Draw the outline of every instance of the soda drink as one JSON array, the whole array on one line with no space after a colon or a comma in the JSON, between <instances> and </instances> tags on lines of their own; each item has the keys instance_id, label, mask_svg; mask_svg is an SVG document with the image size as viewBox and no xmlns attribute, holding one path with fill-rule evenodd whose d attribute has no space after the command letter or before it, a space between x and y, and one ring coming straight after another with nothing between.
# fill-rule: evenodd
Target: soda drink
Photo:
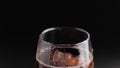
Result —
<instances>
[{"instance_id":1,"label":"soda drink","mask_svg":"<svg viewBox=\"0 0 120 68\"><path fill-rule=\"evenodd\" d=\"M42 51L41 50L40 56L37 57L37 61L36 64L37 62L36 68L94 68L94 65L93 58L92 54L89 54L90 59L89 64L88 64L83 61L81 61L81 58L80 54L81 56L79 49L73 48L53 48L55 49L50 50L52 49L46 49Z\"/></svg>"}]
</instances>

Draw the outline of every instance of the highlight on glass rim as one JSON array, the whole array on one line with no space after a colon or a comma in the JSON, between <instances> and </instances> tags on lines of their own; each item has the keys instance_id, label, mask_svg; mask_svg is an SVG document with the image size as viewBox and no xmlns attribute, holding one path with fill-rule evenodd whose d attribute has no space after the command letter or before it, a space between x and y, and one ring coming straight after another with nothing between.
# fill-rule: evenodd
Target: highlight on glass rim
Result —
<instances>
[{"instance_id":1,"label":"highlight on glass rim","mask_svg":"<svg viewBox=\"0 0 120 68\"><path fill-rule=\"evenodd\" d=\"M81 28L73 27L52 27L44 30L43 31L40 35L38 41L36 53L36 68L94 68L93 48L92 47L90 38L90 34L85 30Z\"/></svg>"}]
</instances>

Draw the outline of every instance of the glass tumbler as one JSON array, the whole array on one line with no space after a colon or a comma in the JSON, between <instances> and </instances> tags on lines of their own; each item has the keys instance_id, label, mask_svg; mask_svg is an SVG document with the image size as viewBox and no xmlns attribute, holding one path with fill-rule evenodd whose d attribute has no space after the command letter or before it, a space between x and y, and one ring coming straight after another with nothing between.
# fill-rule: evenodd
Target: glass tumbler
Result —
<instances>
[{"instance_id":1,"label":"glass tumbler","mask_svg":"<svg viewBox=\"0 0 120 68\"><path fill-rule=\"evenodd\" d=\"M46 29L40 34L37 47L36 58L36 68L94 68L93 54L93 50L90 39L90 34L85 30L80 28L72 27L54 27Z\"/></svg>"}]
</instances>

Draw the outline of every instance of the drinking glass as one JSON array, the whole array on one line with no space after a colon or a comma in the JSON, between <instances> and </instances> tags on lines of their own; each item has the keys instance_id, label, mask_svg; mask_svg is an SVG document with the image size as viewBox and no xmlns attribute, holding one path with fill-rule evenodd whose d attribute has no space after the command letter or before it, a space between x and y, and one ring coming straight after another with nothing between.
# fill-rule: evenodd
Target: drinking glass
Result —
<instances>
[{"instance_id":1,"label":"drinking glass","mask_svg":"<svg viewBox=\"0 0 120 68\"><path fill-rule=\"evenodd\" d=\"M40 34L40 36L39 37L37 49L36 56L37 67L35 68L94 68L93 54L93 50L90 39L90 34L85 30L80 28L72 27L54 27L46 29Z\"/></svg>"}]
</instances>

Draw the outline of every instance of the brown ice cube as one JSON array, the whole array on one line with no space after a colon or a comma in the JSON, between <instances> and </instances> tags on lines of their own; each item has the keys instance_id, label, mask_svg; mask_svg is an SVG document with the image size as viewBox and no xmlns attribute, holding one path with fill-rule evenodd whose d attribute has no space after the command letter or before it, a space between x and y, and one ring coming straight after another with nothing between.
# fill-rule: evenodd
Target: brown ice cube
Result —
<instances>
[{"instance_id":1,"label":"brown ice cube","mask_svg":"<svg viewBox=\"0 0 120 68\"><path fill-rule=\"evenodd\" d=\"M60 50L55 50L53 54L52 55L52 64L55 66L74 66L78 65L79 62L77 57L73 57L71 53L64 52L58 51Z\"/></svg>"},{"instance_id":2,"label":"brown ice cube","mask_svg":"<svg viewBox=\"0 0 120 68\"><path fill-rule=\"evenodd\" d=\"M61 52L57 50L56 49L52 55L51 54L52 58L52 64L55 65L56 65L60 62L62 58L64 58L63 54L64 55L62 52Z\"/></svg>"}]
</instances>

